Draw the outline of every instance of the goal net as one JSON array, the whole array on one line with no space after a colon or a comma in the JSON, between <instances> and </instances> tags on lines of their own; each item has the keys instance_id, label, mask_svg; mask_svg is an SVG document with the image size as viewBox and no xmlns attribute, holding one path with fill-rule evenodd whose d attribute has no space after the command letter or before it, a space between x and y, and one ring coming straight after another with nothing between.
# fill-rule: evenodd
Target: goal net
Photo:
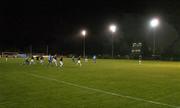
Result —
<instances>
[{"instance_id":1,"label":"goal net","mask_svg":"<svg viewBox=\"0 0 180 108\"><path fill-rule=\"evenodd\" d=\"M6 57L15 58L18 56L18 52L2 52L2 57Z\"/></svg>"}]
</instances>

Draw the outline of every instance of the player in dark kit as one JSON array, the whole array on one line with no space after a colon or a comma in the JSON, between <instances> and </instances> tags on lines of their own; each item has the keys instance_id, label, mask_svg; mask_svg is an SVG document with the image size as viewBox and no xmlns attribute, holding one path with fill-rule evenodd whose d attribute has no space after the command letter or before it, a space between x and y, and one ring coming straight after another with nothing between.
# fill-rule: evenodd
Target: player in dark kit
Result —
<instances>
[{"instance_id":1,"label":"player in dark kit","mask_svg":"<svg viewBox=\"0 0 180 108\"><path fill-rule=\"evenodd\" d=\"M75 56L72 56L72 60L75 64L76 60L75 62Z\"/></svg>"},{"instance_id":2,"label":"player in dark kit","mask_svg":"<svg viewBox=\"0 0 180 108\"><path fill-rule=\"evenodd\" d=\"M50 54L48 57L48 64L52 64L52 56Z\"/></svg>"},{"instance_id":3,"label":"player in dark kit","mask_svg":"<svg viewBox=\"0 0 180 108\"><path fill-rule=\"evenodd\" d=\"M77 63L78 65L82 66L81 61L81 57L79 56L77 60L78 60Z\"/></svg>"},{"instance_id":4,"label":"player in dark kit","mask_svg":"<svg viewBox=\"0 0 180 108\"><path fill-rule=\"evenodd\" d=\"M30 61L30 65L33 64L35 64L34 57L32 56Z\"/></svg>"},{"instance_id":5,"label":"player in dark kit","mask_svg":"<svg viewBox=\"0 0 180 108\"><path fill-rule=\"evenodd\" d=\"M61 57L60 60L60 67L63 67L64 63L63 65L63 57Z\"/></svg>"},{"instance_id":6,"label":"player in dark kit","mask_svg":"<svg viewBox=\"0 0 180 108\"><path fill-rule=\"evenodd\" d=\"M28 56L26 59L25 57L25 60L23 64L25 65L29 65L30 64Z\"/></svg>"}]
</instances>

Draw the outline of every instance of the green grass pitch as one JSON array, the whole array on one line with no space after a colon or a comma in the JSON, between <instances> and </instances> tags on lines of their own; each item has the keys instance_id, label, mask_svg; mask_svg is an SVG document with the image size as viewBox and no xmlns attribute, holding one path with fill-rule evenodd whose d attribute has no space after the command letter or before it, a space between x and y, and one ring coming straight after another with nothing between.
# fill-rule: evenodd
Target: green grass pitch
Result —
<instances>
[{"instance_id":1,"label":"green grass pitch","mask_svg":"<svg viewBox=\"0 0 180 108\"><path fill-rule=\"evenodd\" d=\"M25 65L22 65L23 59L9 59L7 63L3 58L0 58L0 108L179 108L180 104L180 62L171 62L149 61L143 61L141 65L138 64L138 61L128 60L97 60L97 63L95 65L90 59L88 63L83 63L82 68L76 65L69 59L64 59L64 68L58 68L54 66L50 66L37 64L29 66Z\"/></svg>"}]
</instances>

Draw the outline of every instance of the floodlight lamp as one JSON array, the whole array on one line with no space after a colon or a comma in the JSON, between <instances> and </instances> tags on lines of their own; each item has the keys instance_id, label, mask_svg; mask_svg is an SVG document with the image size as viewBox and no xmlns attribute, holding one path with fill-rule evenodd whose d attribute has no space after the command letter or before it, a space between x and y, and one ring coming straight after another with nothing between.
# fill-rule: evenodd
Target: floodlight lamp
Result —
<instances>
[{"instance_id":1,"label":"floodlight lamp","mask_svg":"<svg viewBox=\"0 0 180 108\"><path fill-rule=\"evenodd\" d=\"M156 18L155 18L151 20L150 23L151 27L155 28L156 27L159 25L159 20Z\"/></svg>"},{"instance_id":2,"label":"floodlight lamp","mask_svg":"<svg viewBox=\"0 0 180 108\"><path fill-rule=\"evenodd\" d=\"M111 25L109 28L112 33L116 32L116 28L118 28L114 25Z\"/></svg>"},{"instance_id":3,"label":"floodlight lamp","mask_svg":"<svg viewBox=\"0 0 180 108\"><path fill-rule=\"evenodd\" d=\"M85 37L87 33L86 30L82 30L81 34L83 34L81 35Z\"/></svg>"}]
</instances>

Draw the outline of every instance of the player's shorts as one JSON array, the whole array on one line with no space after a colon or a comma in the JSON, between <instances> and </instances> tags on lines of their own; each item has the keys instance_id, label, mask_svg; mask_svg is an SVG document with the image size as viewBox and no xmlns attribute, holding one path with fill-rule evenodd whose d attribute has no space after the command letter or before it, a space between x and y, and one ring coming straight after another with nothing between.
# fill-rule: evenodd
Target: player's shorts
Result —
<instances>
[{"instance_id":1,"label":"player's shorts","mask_svg":"<svg viewBox=\"0 0 180 108\"><path fill-rule=\"evenodd\" d=\"M60 65L63 65L63 63L64 62L60 61Z\"/></svg>"},{"instance_id":2,"label":"player's shorts","mask_svg":"<svg viewBox=\"0 0 180 108\"><path fill-rule=\"evenodd\" d=\"M40 59L40 63L43 63L45 61L41 60Z\"/></svg>"},{"instance_id":3,"label":"player's shorts","mask_svg":"<svg viewBox=\"0 0 180 108\"><path fill-rule=\"evenodd\" d=\"M53 63L57 62L54 58L53 60Z\"/></svg>"},{"instance_id":4,"label":"player's shorts","mask_svg":"<svg viewBox=\"0 0 180 108\"><path fill-rule=\"evenodd\" d=\"M52 60L48 60L49 63L52 63Z\"/></svg>"},{"instance_id":5,"label":"player's shorts","mask_svg":"<svg viewBox=\"0 0 180 108\"><path fill-rule=\"evenodd\" d=\"M78 60L78 64L82 63L80 62L82 61Z\"/></svg>"}]
</instances>

